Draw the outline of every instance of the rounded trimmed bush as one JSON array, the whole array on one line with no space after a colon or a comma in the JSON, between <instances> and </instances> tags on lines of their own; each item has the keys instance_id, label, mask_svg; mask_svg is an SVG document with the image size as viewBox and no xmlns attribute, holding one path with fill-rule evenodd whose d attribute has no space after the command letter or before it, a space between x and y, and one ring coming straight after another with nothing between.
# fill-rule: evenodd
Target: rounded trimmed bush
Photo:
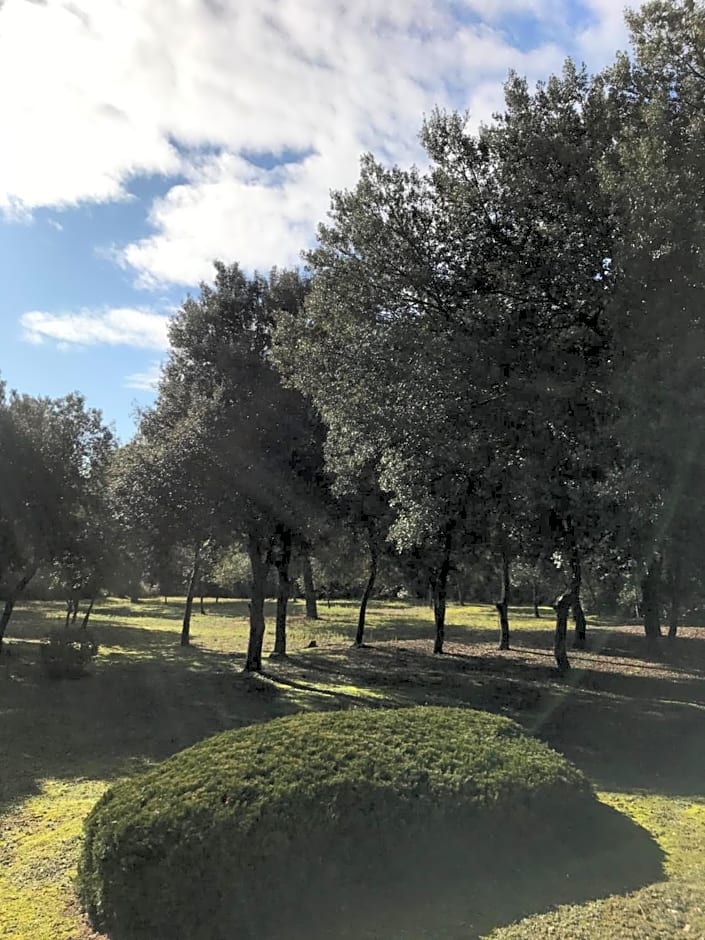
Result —
<instances>
[{"instance_id":1,"label":"rounded trimmed bush","mask_svg":"<svg viewBox=\"0 0 705 940\"><path fill-rule=\"evenodd\" d=\"M403 907L401 888L412 898L427 890L438 899L440 885L454 875L481 880L490 871L500 878L507 861L566 839L567 820L596 801L584 776L569 762L507 719L466 709L421 707L395 710L359 710L288 717L211 737L146 773L109 788L87 819L78 879L79 894L93 924L116 940L214 940L259 937L327 936L347 935L337 929L364 905L379 927L379 911ZM373 936L392 936L394 930L382 930Z\"/></svg>"}]
</instances>

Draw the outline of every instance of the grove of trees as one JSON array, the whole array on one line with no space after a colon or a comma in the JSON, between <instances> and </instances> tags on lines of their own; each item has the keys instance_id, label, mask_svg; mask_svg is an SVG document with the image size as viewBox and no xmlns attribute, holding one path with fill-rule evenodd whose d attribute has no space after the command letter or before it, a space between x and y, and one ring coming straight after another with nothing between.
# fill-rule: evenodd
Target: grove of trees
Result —
<instances>
[{"instance_id":1,"label":"grove of trees","mask_svg":"<svg viewBox=\"0 0 705 940\"><path fill-rule=\"evenodd\" d=\"M656 644L666 621L672 638L684 614L705 600L701 542L705 513L705 6L700 0L653 0L627 16L633 48L596 76L572 63L534 89L513 73L506 82L504 110L474 132L464 114L435 111L423 123L420 137L427 158L421 168L389 167L366 154L355 188L332 193L330 210L301 269L249 274L237 264L216 263L214 281L186 300L170 327L171 346L155 405L143 413L136 437L122 448L78 395L55 401L3 393L0 399L0 642L16 601L39 569L48 569L70 603L109 588L136 595L142 582L187 593L181 642L188 645L193 602L207 583L223 591L241 578L243 552L249 562L250 634L245 669L261 671L267 590L276 593L275 654L286 655L286 607L297 578L307 592L309 616L315 616L314 575L330 594L354 586L363 595L356 644L363 646L366 604L376 587L431 599L435 626L434 653L443 653L447 597L492 589L503 650L511 645L510 603L552 601L556 612L555 653L558 669L569 670L567 631L572 615L577 646L586 644L585 602L608 613L629 605L642 617L647 641Z\"/></svg>"}]
</instances>

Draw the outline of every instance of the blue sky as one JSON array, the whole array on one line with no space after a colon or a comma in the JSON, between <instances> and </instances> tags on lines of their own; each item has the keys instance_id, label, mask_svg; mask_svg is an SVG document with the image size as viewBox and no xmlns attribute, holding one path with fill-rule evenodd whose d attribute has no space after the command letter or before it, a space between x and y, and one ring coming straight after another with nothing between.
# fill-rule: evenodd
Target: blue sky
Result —
<instances>
[{"instance_id":1,"label":"blue sky","mask_svg":"<svg viewBox=\"0 0 705 940\"><path fill-rule=\"evenodd\" d=\"M10 386L33 394L60 395L78 389L113 422L123 441L133 433L133 408L153 400L153 382L167 351L166 326L170 313L210 275L212 259L237 260L248 269L295 264L327 208L329 189L354 185L360 153L370 150L386 161L408 164L422 159L416 138L423 114L436 105L469 110L472 122L488 119L501 102L501 85L510 67L534 81L558 70L566 54L598 70L627 44L619 5L610 0L326 0L128 0L6 0L0 7L0 121L4 132L0 158L0 373Z\"/></svg>"}]
</instances>

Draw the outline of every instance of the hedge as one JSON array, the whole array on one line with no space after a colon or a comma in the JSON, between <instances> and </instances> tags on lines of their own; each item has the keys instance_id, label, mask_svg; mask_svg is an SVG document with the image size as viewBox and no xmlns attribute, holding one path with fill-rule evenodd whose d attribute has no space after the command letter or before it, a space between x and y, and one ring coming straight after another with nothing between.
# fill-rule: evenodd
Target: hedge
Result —
<instances>
[{"instance_id":1,"label":"hedge","mask_svg":"<svg viewBox=\"0 0 705 940\"><path fill-rule=\"evenodd\" d=\"M347 922L367 904L373 917L392 906L402 886L416 896L426 888L434 894L452 872L476 876L503 871L508 857L518 858L553 835L564 841L567 820L595 801L585 777L564 758L526 734L511 720L467 709L419 707L395 710L358 710L287 717L214 736L180 753L145 774L120 782L107 791L87 818L78 876L79 895L93 925L115 940L218 940L254 937L314 936L312 924L320 925L320 936L332 936L330 924Z\"/></svg>"}]
</instances>

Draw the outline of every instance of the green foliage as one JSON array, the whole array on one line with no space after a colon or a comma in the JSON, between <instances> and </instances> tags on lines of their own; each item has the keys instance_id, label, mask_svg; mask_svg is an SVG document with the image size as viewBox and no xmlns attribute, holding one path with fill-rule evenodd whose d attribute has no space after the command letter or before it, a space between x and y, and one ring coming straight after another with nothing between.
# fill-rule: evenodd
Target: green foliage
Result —
<instances>
[{"instance_id":1,"label":"green foliage","mask_svg":"<svg viewBox=\"0 0 705 940\"><path fill-rule=\"evenodd\" d=\"M82 395L72 394L58 399L40 398L13 392L6 398L0 387L0 595L5 601L4 615L0 625L0 642L15 603L41 566L54 566L71 593L84 589L96 590L107 563L104 490L106 470L113 452L112 434L103 424L100 412L86 407Z\"/></svg>"},{"instance_id":2,"label":"green foliage","mask_svg":"<svg viewBox=\"0 0 705 940\"><path fill-rule=\"evenodd\" d=\"M356 711L322 715L301 715L217 736L180 753L151 772L111 787L87 819L78 880L80 895L94 923L117 940L189 936L192 940L275 935L278 922L321 906L329 889L344 897L364 883L391 884L417 867L460 851L469 858L478 853L490 865L495 839L521 825L525 839L548 831L572 809L594 802L586 779L565 759L526 735L510 720L467 710L428 707L405 710Z\"/></svg>"},{"instance_id":3,"label":"green foliage","mask_svg":"<svg viewBox=\"0 0 705 940\"><path fill-rule=\"evenodd\" d=\"M77 628L60 628L52 631L45 639L40 641L40 660L44 674L50 678L79 678L87 674L90 664L98 653L99 647L95 637L85 629Z\"/></svg>"}]
</instances>

